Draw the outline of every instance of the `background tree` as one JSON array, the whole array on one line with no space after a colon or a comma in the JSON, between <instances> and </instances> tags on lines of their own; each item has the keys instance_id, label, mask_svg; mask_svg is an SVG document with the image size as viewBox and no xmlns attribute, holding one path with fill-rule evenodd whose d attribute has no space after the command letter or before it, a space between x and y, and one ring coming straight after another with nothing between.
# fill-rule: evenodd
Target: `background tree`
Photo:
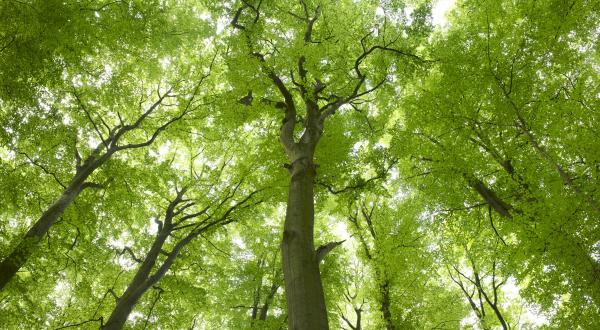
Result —
<instances>
[{"instance_id":1,"label":"background tree","mask_svg":"<svg viewBox=\"0 0 600 330\"><path fill-rule=\"evenodd\" d=\"M446 218L440 226L444 227L441 233L446 237L440 238L442 250L449 249L440 253L451 281L455 283L463 293L482 328L487 329L500 325L504 330L515 327L514 317L508 313L508 304L504 300L503 287L510 278L510 271L505 260L509 253L503 240L494 233L490 223L485 220L485 212L476 209L464 218L455 219L451 217ZM478 225L468 227L463 224L476 223Z\"/></svg>"},{"instance_id":2,"label":"background tree","mask_svg":"<svg viewBox=\"0 0 600 330\"><path fill-rule=\"evenodd\" d=\"M37 77L53 86L41 84L35 85L37 104L24 106L21 101L27 102L27 96L20 98L3 98L3 111L0 119L5 130L1 136L3 147L8 153L10 164L15 167L24 160L41 173L51 176L59 187L55 188L53 202L42 208L42 215L29 228L20 240L8 239L12 247L3 256L1 265L0 288L4 287L28 259L45 234L82 190L88 187L100 187L101 183L88 180L96 170L103 165L117 152L128 149L144 147L150 144L169 126L196 108L194 103L199 86L206 76L199 72L192 72L194 82L177 83L167 74L161 75L155 66L132 67L132 63L144 64L166 54L160 51L130 59L118 49L108 49L110 42L119 43L119 33L105 43L97 43L94 49L88 49L94 54L76 54L71 60L79 62L67 62L60 53L54 55L50 49L48 58L37 58L38 54L32 54L34 61L58 61L63 63L58 81L56 72L43 76L32 65L31 72L24 71L13 77L19 82ZM41 14L47 4L42 2L27 4L11 2L3 5L7 10L30 11L14 19L20 24L27 25L28 21ZM3 54L9 64L11 54L20 52L25 45L36 42L22 35L24 27L15 25L14 38ZM67 13L50 12L45 18L59 20L68 26L79 17L68 17L80 11L86 12L87 7L60 5ZM97 11L94 19L90 18L91 22L81 21L71 28L81 25L92 34L104 33L102 23L97 21L101 14ZM117 15L122 7L110 4L102 14L108 16L118 25L129 19L128 15ZM148 15L148 19L164 21L163 13L136 8L133 15ZM93 67L93 58L99 59L108 53L113 57L105 62L103 67ZM150 99L151 92L144 86L158 84L156 99ZM147 47L158 41L150 39L150 43L142 44L132 43L130 47ZM168 116L157 120L149 120L148 116L155 116L158 112ZM28 61L29 57L25 53L16 63ZM63 47L71 47L58 41L45 40ZM176 100L174 105L163 105L166 99ZM93 69L80 71L87 61ZM174 90L187 96L174 98ZM163 89L159 86L161 80L170 86ZM145 78L142 84L135 84L135 79ZM31 138L38 129L44 133ZM18 175L13 174L13 182L18 180ZM20 111L9 111L17 106ZM10 91L19 92L17 86ZM173 13L178 11L174 6Z\"/></svg>"},{"instance_id":3,"label":"background tree","mask_svg":"<svg viewBox=\"0 0 600 330\"><path fill-rule=\"evenodd\" d=\"M431 213L437 214L490 206L494 212L492 219L496 231L514 251L515 277L527 288L522 292L548 309L554 308L568 314L577 323L593 328L597 322L598 304L588 302L598 300L597 226L590 220L598 217L596 195L597 178L595 149L599 146L592 137L597 116L593 106L599 82L593 68L598 63L594 45L597 38L590 27L598 24L598 17L592 9L594 5L584 2L523 2L516 4L465 1L459 4L447 35L437 36L432 56L440 60L426 78L421 78L405 92L406 119L397 122L396 141L397 153L412 155L406 161L407 170L417 176L412 182L415 187L429 191Z\"/></svg>"}]
</instances>

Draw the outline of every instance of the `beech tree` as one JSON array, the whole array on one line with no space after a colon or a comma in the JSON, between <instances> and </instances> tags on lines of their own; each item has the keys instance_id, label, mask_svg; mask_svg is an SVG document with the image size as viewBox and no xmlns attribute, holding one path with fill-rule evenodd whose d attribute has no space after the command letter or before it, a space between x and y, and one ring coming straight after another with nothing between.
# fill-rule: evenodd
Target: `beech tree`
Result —
<instances>
[{"instance_id":1,"label":"beech tree","mask_svg":"<svg viewBox=\"0 0 600 330\"><path fill-rule=\"evenodd\" d=\"M188 186L176 190L176 196L168 204L164 217L160 220L156 220L158 226L156 236L144 259L141 263L135 275L121 296L117 298L117 303L106 323L101 326L107 329L121 329L125 323L133 308L141 296L149 289L158 284L172 266L182 249L192 241L199 236L235 221L234 215L238 210L260 203L251 201L252 197L259 191L250 192L244 197L238 197L242 180L226 191L219 200L215 199L215 205L198 206L197 202L186 197ZM169 252L165 252L165 243L170 237L173 241L172 246ZM126 248L122 251L128 251L134 259L139 262L130 248ZM166 256L160 263L158 258L162 253ZM202 177L196 177L195 180L202 180ZM156 267L156 271L151 271Z\"/></svg>"},{"instance_id":2,"label":"beech tree","mask_svg":"<svg viewBox=\"0 0 600 330\"><path fill-rule=\"evenodd\" d=\"M88 1L7 0L0 4L0 264L0 329L278 329L596 329L600 327L600 213L598 139L600 9L596 1L527 0L516 2L490 1L368 0Z\"/></svg>"},{"instance_id":3,"label":"beech tree","mask_svg":"<svg viewBox=\"0 0 600 330\"><path fill-rule=\"evenodd\" d=\"M269 86L279 94L275 100L259 94L259 90L249 90L248 95L239 102L250 106L255 95L260 95L261 101L284 112L279 138L289 162L286 166L290 175L286 219L283 230L282 253L288 312L288 327L294 329L327 329L328 325L324 296L314 247L314 181L316 176L315 151L324 132L326 122L343 106L355 106L388 82L389 66L398 66L405 70L414 62L425 62L413 52L415 45L400 39L402 24L383 21L381 34L376 26L380 20L375 15L375 8L371 7L371 15L362 15L353 22L339 12L350 13L366 9L365 4L341 3L310 3L303 1L293 5L242 1L233 15L231 24L235 30L231 47L246 61L251 60L263 76L252 75L248 78L266 81L267 93ZM381 65L373 67L372 61L376 61ZM283 36L276 33L288 29Z\"/></svg>"},{"instance_id":4,"label":"beech tree","mask_svg":"<svg viewBox=\"0 0 600 330\"><path fill-rule=\"evenodd\" d=\"M125 150L145 147L153 143L160 133L195 109L194 100L201 84L206 76L198 77L198 81L187 97L177 99L178 104L166 106L175 108L170 117L161 122L155 123L152 131L148 131L147 118L164 108L163 101L174 98L174 85L162 90L159 84L156 89L156 97L150 101L151 94L145 91L134 96L135 103L124 98L116 102L118 96L111 100L109 104L98 104L98 98L104 96L100 91L89 101L82 93L93 93L100 88L109 89L105 84L113 70L109 64L105 64L103 77L101 73L69 73L68 68L63 71L64 78L63 85L56 91L43 90L44 86L37 86L41 89L37 115L32 108L29 112L21 111L3 116L7 134L4 141L11 151L22 156L33 165L38 167L46 174L52 176L63 191L47 208L8 255L0 262L0 290L4 287L27 260L46 233L81 192L87 188L102 188L102 183L88 181L91 175L102 166L116 153ZM68 166L73 170L61 170L71 177L63 183L60 177L62 173L57 173L42 160L27 151L27 145L35 141L26 137L24 141L21 134L30 134L43 123L38 121L52 116L62 118L62 123L52 125L54 130L70 130L61 142L64 151L69 146L75 165ZM89 135L78 132L76 126L69 125L73 115L55 108L58 102L71 105L76 109L67 109L88 120L85 125L93 128L95 144L92 150L82 156L77 145L78 140L93 139ZM18 26L6 48L8 62L13 52L17 54L25 44L34 42L19 34ZM100 34L102 30L84 21L80 24L85 28L92 29L93 33ZM112 8L110 3L103 15L109 16L122 7ZM38 10L43 10L47 4L41 4L42 8L31 7L32 13L26 13L34 16L39 14ZM7 9L20 11L19 4L14 4L15 8L6 5ZM145 130L146 138L139 138L138 130ZM118 59L113 65L126 67L127 63L120 63ZM8 107L20 104L9 99ZM81 11L93 11L96 9L81 7ZM117 24L128 15L114 19ZM110 87L124 87L123 81L118 81L119 85ZM47 61L38 57L34 62ZM55 59L46 59L49 61L62 59L60 55ZM25 77L17 77L17 81L28 79ZM109 112L102 108L106 106L110 107ZM62 6L71 11L78 8L71 8ZM58 17L70 23L68 18ZM124 75L134 73L125 70ZM32 19L23 14L23 18ZM72 63L79 66L84 63ZM180 86L186 88L189 83ZM138 113L129 111L136 109Z\"/></svg>"},{"instance_id":5,"label":"beech tree","mask_svg":"<svg viewBox=\"0 0 600 330\"><path fill-rule=\"evenodd\" d=\"M495 235L491 226L487 225L485 210L482 212L475 211L469 215L480 219L451 219L445 224L448 235L443 241L442 249L450 249L442 253L450 280L458 286L464 295L482 328L487 329L498 324L504 329L509 329L514 319L507 311L510 305L502 302L506 299L501 289L507 282L510 276L507 270L505 243L501 237ZM466 222L476 223L472 230L461 230L461 226Z\"/></svg>"}]
</instances>

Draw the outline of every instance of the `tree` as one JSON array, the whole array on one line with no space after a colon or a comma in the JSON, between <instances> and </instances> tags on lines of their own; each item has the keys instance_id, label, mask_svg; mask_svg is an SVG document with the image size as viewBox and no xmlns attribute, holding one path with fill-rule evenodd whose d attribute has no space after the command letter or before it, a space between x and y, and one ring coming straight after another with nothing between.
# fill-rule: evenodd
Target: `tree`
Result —
<instances>
[{"instance_id":1,"label":"tree","mask_svg":"<svg viewBox=\"0 0 600 330\"><path fill-rule=\"evenodd\" d=\"M288 326L293 329L328 329L328 323L324 296L314 246L314 181L316 176L315 151L324 131L325 121L344 106L357 106L363 98L384 85L388 79L387 66L407 67L404 63L423 62L421 58L413 53L414 44L399 41L402 25L383 22L382 33L373 30L378 22L374 8L370 7L372 15L356 17L362 24L350 24L352 12L366 11L365 4L354 4L348 1L341 4L326 3L320 4L301 1L297 4L263 4L261 0L253 4L244 1L238 5L230 24L236 30L231 42L236 51L236 55L253 64L261 71L261 76L248 77L265 81L280 94L281 101L271 101L271 93L265 95L261 101L284 112L279 139L287 156L290 181L282 245L283 265L288 311ZM276 31L292 28L286 36L278 36ZM248 103L247 98L259 93L253 89L241 103ZM345 12L348 16L331 14ZM372 61L380 65L372 68Z\"/></svg>"},{"instance_id":2,"label":"tree","mask_svg":"<svg viewBox=\"0 0 600 330\"><path fill-rule=\"evenodd\" d=\"M158 230L155 239L135 275L122 295L117 299L117 303L110 316L102 328L109 329L122 329L133 308L141 296L149 289L157 285L171 267L181 250L195 238L215 229L226 225L234 221L233 214L239 209L247 208L252 197L257 191L251 192L237 201L233 200L242 182L239 182L223 196L221 201L198 210L191 210L197 203L184 197L189 187L178 190L176 196L168 205L163 220L157 220ZM174 242L170 252L164 252L164 246L168 238L173 238ZM184 233L182 238L175 238L175 231L178 235L182 229ZM159 254L166 254L163 262L158 262ZM225 206L228 201L234 202L230 207ZM152 271L154 267L158 268L153 274ZM130 249L128 251L133 255Z\"/></svg>"},{"instance_id":3,"label":"tree","mask_svg":"<svg viewBox=\"0 0 600 330\"><path fill-rule=\"evenodd\" d=\"M443 235L450 236L443 239L444 247L452 250L441 253L446 263L446 268L451 281L459 287L479 321L482 328L489 329L495 323L499 323L502 329L508 329L512 327L505 308L501 307L502 297L502 287L509 279L510 273L506 268L503 258L508 251L504 249L506 243L499 237L494 235L491 228L480 219L477 227L473 226L474 231L460 230L461 225L465 220L447 218L442 226L448 226L447 230L442 231ZM481 212L473 211L471 217L484 216ZM494 317L489 316L489 309L491 309Z\"/></svg>"},{"instance_id":4,"label":"tree","mask_svg":"<svg viewBox=\"0 0 600 330\"><path fill-rule=\"evenodd\" d=\"M121 104L115 104L118 96L104 104L98 104L104 93L98 91L102 88L108 89L106 85L116 70L123 69L122 75L132 74L129 63L118 57L124 55L114 51L116 61L105 65L104 76L95 72L70 74L69 67L63 69L63 81L55 82L55 76L39 77L47 82L59 84L58 89L41 93L38 108L42 114L37 114L33 110L3 113L2 120L7 134L2 136L3 142L12 152L24 157L31 164L38 167L47 175L51 175L63 191L42 213L38 219L0 264L0 289L2 289L25 263L48 230L60 218L64 211L85 188L101 188L101 183L87 181L97 169L103 166L116 153L124 150L145 147L153 143L160 133L195 109L195 99L202 83L207 75L198 77L192 88L187 84L174 84L162 90L158 83L155 100L149 100L149 92L143 92L134 96L135 101L123 96ZM63 184L59 174L25 150L32 141L22 136L43 125L39 120L49 117L61 118L63 122L52 122L53 130L66 130L68 135L58 137L58 142L72 153L75 166L69 160L65 176L71 177ZM27 9L21 8L22 4L13 3L12 7L6 3L7 10L32 10L28 15L17 15L11 42L3 48L3 57L10 63L10 56L18 53L25 44L36 43L20 33L23 27L17 24L27 24L27 20L39 15L47 3L31 4ZM61 14L56 17L49 15L43 17L64 21L71 29L80 25L96 34L102 34L103 24L95 21L73 23ZM174 111L161 111L172 115L157 123L145 138L139 138L139 131L148 129L147 119L165 108L175 108ZM111 17L121 9L119 5L108 4L95 11L100 18L100 11L111 18L115 24L121 24L130 17ZM81 116L93 130L95 137L77 132L76 127L82 123L78 120L70 126L73 116ZM83 139L96 141L94 148L82 157L76 141ZM74 62L65 62L78 68L87 60L83 54L74 54ZM177 104L164 106L163 101L176 98L172 92L184 92L188 97L177 98ZM94 12L93 7L71 8L67 5L61 4L69 15L77 15L75 9ZM140 13L156 20L164 19L161 14L139 9ZM60 53L54 58L34 58L33 62L66 60ZM7 108L18 107L23 99L8 99ZM67 103L78 109L57 109L58 103ZM119 107L116 111L105 111L102 106ZM99 48L86 50L101 53L103 44L98 44ZM96 93L88 102L83 93ZM122 88L127 85L121 81L114 84ZM17 83L26 78L17 76ZM28 61L27 56L17 61ZM134 45L143 48L149 44ZM52 53L52 49L39 51ZM51 87L40 85L39 89ZM118 41L107 39L107 43ZM34 76L42 73L33 71ZM61 43L61 47L71 47Z\"/></svg>"},{"instance_id":5,"label":"tree","mask_svg":"<svg viewBox=\"0 0 600 330\"><path fill-rule=\"evenodd\" d=\"M58 199L48 208L28 231L12 252L0 263L0 271L2 275L0 279L0 287L4 287L29 258L37 245L50 228L82 191L87 188L102 188L102 184L86 181L93 173L97 169L111 158L118 151L143 147L150 145L160 133L173 123L179 120L193 109L191 105L193 101L193 97L187 101L180 113L155 129L147 140L140 142L125 143L121 141L126 134L139 128L146 118L154 112L162 103L165 98L172 97L170 90L163 94L158 90L158 99L149 107L131 124L122 123L113 127L105 126L109 137L105 138L76 93L76 97L82 109L96 130L101 142L83 162L77 150L75 150L76 156L75 174L66 186L56 179L64 190ZM43 165L38 164L26 154L24 154L33 164L44 169ZM105 122L100 116L100 122Z\"/></svg>"},{"instance_id":6,"label":"tree","mask_svg":"<svg viewBox=\"0 0 600 330\"><path fill-rule=\"evenodd\" d=\"M507 241L526 261L528 268L515 274L521 282L547 276L544 268L556 269L567 285L541 287L536 285L527 289L547 297L569 293L569 301L549 303L546 307L553 305L586 310L578 323L595 324L596 303L588 304L585 300L597 300L598 259L593 257L598 238L588 219L597 218L595 155L588 153L598 147L591 137L596 119L591 104L597 85L593 72L594 60L590 27L599 19L584 3L523 2L518 4L496 3L479 4L465 0L457 11L451 28L446 36L439 36L434 56L440 60L427 78L419 78L411 91L406 91L407 120L398 123L397 138L398 152L411 155L410 163L418 176L414 186L430 191L433 212L442 213L464 211L489 205L495 213L493 222L497 235L506 238L515 235L515 240Z\"/></svg>"},{"instance_id":7,"label":"tree","mask_svg":"<svg viewBox=\"0 0 600 330\"><path fill-rule=\"evenodd\" d=\"M444 2L424 0L161 1L9 0L0 3L0 198L0 325L8 329L131 328L190 329L430 329L493 328L596 329L600 327L600 256L598 174L598 5L593 1L455 1L446 24L437 25Z\"/></svg>"},{"instance_id":8,"label":"tree","mask_svg":"<svg viewBox=\"0 0 600 330\"><path fill-rule=\"evenodd\" d=\"M455 292L444 287L443 278L437 271L439 260L435 259L431 246L435 241L428 241L431 234L430 224L419 216L423 206L411 195L400 199L371 195L364 192L364 196L351 196L348 219L354 239L358 242L358 250L365 266L370 272L370 276L364 285L369 287L365 295L369 300L374 313L377 312L377 322L372 326L376 328L395 329L403 329L434 328L441 325L457 325L464 316L464 310L459 306L455 308L448 306L448 302L455 299ZM383 191L394 190L394 185L389 185ZM445 312L438 314L433 311L441 309Z\"/></svg>"}]
</instances>

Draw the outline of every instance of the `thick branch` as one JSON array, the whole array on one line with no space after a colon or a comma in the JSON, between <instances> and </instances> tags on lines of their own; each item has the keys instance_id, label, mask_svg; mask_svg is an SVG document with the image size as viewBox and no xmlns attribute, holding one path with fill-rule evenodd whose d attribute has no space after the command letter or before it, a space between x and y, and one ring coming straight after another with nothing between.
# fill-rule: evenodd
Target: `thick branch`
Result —
<instances>
[{"instance_id":1,"label":"thick branch","mask_svg":"<svg viewBox=\"0 0 600 330\"><path fill-rule=\"evenodd\" d=\"M493 190L489 189L483 182L472 175L464 174L464 176L470 186L495 210L501 215L507 218L511 219L513 215L509 212L514 209L511 205L505 202L500 198L496 194Z\"/></svg>"}]
</instances>

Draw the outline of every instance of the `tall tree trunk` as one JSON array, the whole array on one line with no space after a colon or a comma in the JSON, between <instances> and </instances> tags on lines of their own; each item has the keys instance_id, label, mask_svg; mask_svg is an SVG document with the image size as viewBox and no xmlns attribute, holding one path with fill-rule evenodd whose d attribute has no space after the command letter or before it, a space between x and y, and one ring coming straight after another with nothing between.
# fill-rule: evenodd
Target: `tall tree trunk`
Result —
<instances>
[{"instance_id":1,"label":"tall tree trunk","mask_svg":"<svg viewBox=\"0 0 600 330\"><path fill-rule=\"evenodd\" d=\"M498 308L496 304L492 305L491 306L497 318L501 324L503 330L507 330L509 329L507 324L502 314Z\"/></svg>"},{"instance_id":2,"label":"tall tree trunk","mask_svg":"<svg viewBox=\"0 0 600 330\"><path fill-rule=\"evenodd\" d=\"M7 257L0 262L0 290L2 290L9 281L14 277L17 272L26 262L33 253L44 236L55 222L61 217L65 210L76 198L84 187L84 182L99 165L90 163L87 166L79 169L59 198L47 209L30 229L26 233L19 243Z\"/></svg>"},{"instance_id":3,"label":"tall tree trunk","mask_svg":"<svg viewBox=\"0 0 600 330\"><path fill-rule=\"evenodd\" d=\"M157 260L163 246L171 231L171 227L165 226L157 236L145 259L144 260L123 294L119 299L109 318L102 329L122 329L128 317L142 295L154 284L158 281L158 277L153 283L149 281L150 274Z\"/></svg>"},{"instance_id":4,"label":"tall tree trunk","mask_svg":"<svg viewBox=\"0 0 600 330\"><path fill-rule=\"evenodd\" d=\"M389 280L385 280L379 287L381 296L381 310L386 326L386 330L396 330L392 320L392 316L390 308L391 301L390 299Z\"/></svg>"},{"instance_id":5,"label":"tall tree trunk","mask_svg":"<svg viewBox=\"0 0 600 330\"><path fill-rule=\"evenodd\" d=\"M328 329L328 322L323 290L318 265L316 258L313 238L314 224L314 178L316 174L312 156L299 158L290 165L291 176L282 244L283 268L285 284L286 298L288 309L288 325L290 330L319 330Z\"/></svg>"},{"instance_id":6,"label":"tall tree trunk","mask_svg":"<svg viewBox=\"0 0 600 330\"><path fill-rule=\"evenodd\" d=\"M275 283L271 285L271 289L269 293L265 299L264 303L261 309L260 315L259 316L259 320L264 321L266 320L270 304L274 297L279 287L279 284ZM276 279L272 280L276 282Z\"/></svg>"},{"instance_id":7,"label":"tall tree trunk","mask_svg":"<svg viewBox=\"0 0 600 330\"><path fill-rule=\"evenodd\" d=\"M132 286L132 282L126 291L132 290L126 297L127 292L119 300L116 306L110 316L106 324L101 329L114 330L119 330L123 328L126 321L128 317L137 303L140 298L147 290L150 286L143 285L137 286Z\"/></svg>"}]
</instances>

